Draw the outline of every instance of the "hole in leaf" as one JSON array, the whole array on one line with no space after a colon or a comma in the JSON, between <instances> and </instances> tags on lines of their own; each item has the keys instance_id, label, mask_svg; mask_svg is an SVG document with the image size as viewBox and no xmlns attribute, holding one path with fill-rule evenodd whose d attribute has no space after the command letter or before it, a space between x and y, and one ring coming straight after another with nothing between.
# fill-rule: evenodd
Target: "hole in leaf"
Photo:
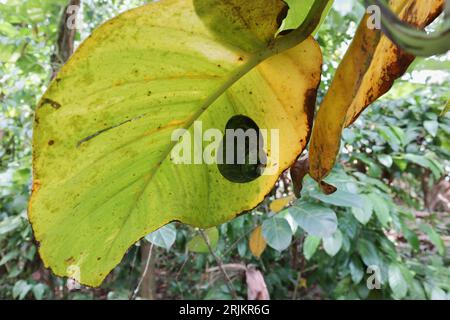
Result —
<instances>
[{"instance_id":1,"label":"hole in leaf","mask_svg":"<svg viewBox=\"0 0 450 320\"><path fill-rule=\"evenodd\" d=\"M237 183L247 183L255 180L263 174L267 160L267 156L264 150L264 141L259 126L250 118L243 115L237 115L230 118L226 125L224 135L217 156L218 168L223 177L232 182Z\"/></svg>"}]
</instances>

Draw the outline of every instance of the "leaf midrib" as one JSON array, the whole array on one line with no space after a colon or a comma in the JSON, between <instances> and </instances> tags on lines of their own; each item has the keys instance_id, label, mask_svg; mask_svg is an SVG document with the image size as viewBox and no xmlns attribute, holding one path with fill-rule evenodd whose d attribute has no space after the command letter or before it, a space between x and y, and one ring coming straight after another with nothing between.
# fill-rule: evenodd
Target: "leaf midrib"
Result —
<instances>
[{"instance_id":1,"label":"leaf midrib","mask_svg":"<svg viewBox=\"0 0 450 320\"><path fill-rule=\"evenodd\" d=\"M275 53L272 50L266 49L258 53L253 55L247 62L233 72L225 82L210 95L205 100L199 108L199 109L186 124L180 128L186 130L190 128L196 120L200 118L217 99L221 96L233 85L260 63ZM132 202L132 206L123 223L109 247L108 251L106 252L106 256L109 256L115 243L119 238L133 213L136 208L136 205L140 200L161 166L169 156L173 148L179 142L175 141L171 141L166 151L161 155L161 159L151 171L142 189L137 196L135 201ZM159 227L161 227L171 221L168 221Z\"/></svg>"}]
</instances>

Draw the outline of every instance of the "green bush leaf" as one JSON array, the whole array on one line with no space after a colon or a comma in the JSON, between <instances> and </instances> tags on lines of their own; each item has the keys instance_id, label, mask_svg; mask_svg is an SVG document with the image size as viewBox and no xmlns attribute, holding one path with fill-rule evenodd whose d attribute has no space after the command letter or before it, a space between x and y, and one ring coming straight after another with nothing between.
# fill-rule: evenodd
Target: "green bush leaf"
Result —
<instances>
[{"instance_id":1,"label":"green bush leaf","mask_svg":"<svg viewBox=\"0 0 450 320\"><path fill-rule=\"evenodd\" d=\"M322 240L324 249L327 254L332 257L336 255L338 253L342 246L343 238L342 234L339 229L331 236L329 237L324 237Z\"/></svg>"},{"instance_id":2,"label":"green bush leaf","mask_svg":"<svg viewBox=\"0 0 450 320\"><path fill-rule=\"evenodd\" d=\"M439 123L435 120L427 120L429 121L424 121L423 126L424 124L424 127L432 137L436 137L439 127Z\"/></svg>"},{"instance_id":3,"label":"green bush leaf","mask_svg":"<svg viewBox=\"0 0 450 320\"><path fill-rule=\"evenodd\" d=\"M47 288L45 284L40 283L38 284L33 286L32 290L33 294L37 301L38 300L42 300L44 296L45 292Z\"/></svg>"},{"instance_id":4,"label":"green bush leaf","mask_svg":"<svg viewBox=\"0 0 450 320\"><path fill-rule=\"evenodd\" d=\"M432 161L425 156L413 154L406 154L402 157L409 162L413 163L422 167L428 169L432 172L435 179L439 179L441 176L443 172L443 168L441 168Z\"/></svg>"},{"instance_id":5,"label":"green bush leaf","mask_svg":"<svg viewBox=\"0 0 450 320\"><path fill-rule=\"evenodd\" d=\"M408 291L408 286L403 276L402 272L400 268L397 264L394 263L389 265L388 273L388 277L389 285L396 299L401 299L405 297Z\"/></svg>"},{"instance_id":6,"label":"green bush leaf","mask_svg":"<svg viewBox=\"0 0 450 320\"><path fill-rule=\"evenodd\" d=\"M434 245L435 245L440 255L444 255L445 251L445 246L443 241L439 234L429 225L424 223L421 223L419 227L428 237L433 244Z\"/></svg>"},{"instance_id":7,"label":"green bush leaf","mask_svg":"<svg viewBox=\"0 0 450 320\"><path fill-rule=\"evenodd\" d=\"M392 219L390 215L390 209L388 204L385 199L381 196L375 193L373 193L368 195L368 196L372 202L372 205L376 216L380 222L384 227L387 227L389 223Z\"/></svg>"},{"instance_id":8,"label":"green bush leaf","mask_svg":"<svg viewBox=\"0 0 450 320\"><path fill-rule=\"evenodd\" d=\"M172 224L168 224L146 236L145 239L150 242L157 246L161 247L167 250L171 250L170 249L175 242L176 238L176 229L174 225Z\"/></svg>"},{"instance_id":9,"label":"green bush leaf","mask_svg":"<svg viewBox=\"0 0 450 320\"><path fill-rule=\"evenodd\" d=\"M364 276L364 269L362 264L359 258L352 258L349 264L350 272L353 283L357 284L360 283Z\"/></svg>"},{"instance_id":10,"label":"green bush leaf","mask_svg":"<svg viewBox=\"0 0 450 320\"><path fill-rule=\"evenodd\" d=\"M300 227L305 230L308 234L319 237L325 237L333 235L337 229L337 218L335 212L331 209L327 207L315 204L311 204L299 201L297 201L292 207L288 209L292 216Z\"/></svg>"},{"instance_id":11,"label":"green bush leaf","mask_svg":"<svg viewBox=\"0 0 450 320\"><path fill-rule=\"evenodd\" d=\"M377 266L377 267L381 268L382 262L378 252L376 248L373 243L366 239L359 239L357 245L357 249L363 261L366 266Z\"/></svg>"},{"instance_id":12,"label":"green bush leaf","mask_svg":"<svg viewBox=\"0 0 450 320\"><path fill-rule=\"evenodd\" d=\"M290 244L292 240L292 230L290 224L283 218L274 217L264 221L262 225L262 234L268 245L276 250L281 251L285 250Z\"/></svg>"},{"instance_id":13,"label":"green bush leaf","mask_svg":"<svg viewBox=\"0 0 450 320\"><path fill-rule=\"evenodd\" d=\"M307 235L305 239L303 245L303 253L305 257L306 260L310 260L317 250L318 246L320 245L321 239L322 238L314 236L310 235Z\"/></svg>"},{"instance_id":14,"label":"green bush leaf","mask_svg":"<svg viewBox=\"0 0 450 320\"><path fill-rule=\"evenodd\" d=\"M404 146L406 137L405 138L405 134L401 128L394 126L380 126L378 130L379 133L383 138L386 142L388 142L391 147L393 151L397 152Z\"/></svg>"},{"instance_id":15,"label":"green bush leaf","mask_svg":"<svg viewBox=\"0 0 450 320\"><path fill-rule=\"evenodd\" d=\"M28 293L32 289L32 285L28 284L27 282L23 280L20 280L15 283L15 284L12 291L13 297L15 299L23 300Z\"/></svg>"},{"instance_id":16,"label":"green bush leaf","mask_svg":"<svg viewBox=\"0 0 450 320\"><path fill-rule=\"evenodd\" d=\"M354 216L360 223L364 225L368 223L372 216L373 212L373 207L371 198L366 195L360 195L363 200L363 208L356 207L352 207L352 212Z\"/></svg>"},{"instance_id":17,"label":"green bush leaf","mask_svg":"<svg viewBox=\"0 0 450 320\"><path fill-rule=\"evenodd\" d=\"M384 166L387 168L390 168L392 166L393 162L393 160L391 156L390 155L382 154L377 157L379 162Z\"/></svg>"},{"instance_id":18,"label":"green bush leaf","mask_svg":"<svg viewBox=\"0 0 450 320\"><path fill-rule=\"evenodd\" d=\"M201 253L207 253L209 252L209 248L202 235L196 235L195 237L190 240L187 244L187 249L192 252ZM217 246L217 245L219 238L219 233L217 229L218 228L210 228L204 231L204 232L208 239L212 250L213 249Z\"/></svg>"},{"instance_id":19,"label":"green bush leaf","mask_svg":"<svg viewBox=\"0 0 450 320\"><path fill-rule=\"evenodd\" d=\"M328 195L321 193L315 192L310 194L312 197L317 199L321 201L332 205L344 207L348 207L363 208L364 206L364 201L359 195L341 190L338 190L332 194Z\"/></svg>"}]
</instances>

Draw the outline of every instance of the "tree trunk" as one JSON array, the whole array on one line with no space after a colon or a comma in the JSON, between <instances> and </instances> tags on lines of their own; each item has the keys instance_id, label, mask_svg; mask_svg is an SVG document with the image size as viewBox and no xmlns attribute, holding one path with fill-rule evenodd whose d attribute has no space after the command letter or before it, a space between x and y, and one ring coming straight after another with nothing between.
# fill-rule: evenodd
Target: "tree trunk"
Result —
<instances>
[{"instance_id":1,"label":"tree trunk","mask_svg":"<svg viewBox=\"0 0 450 320\"><path fill-rule=\"evenodd\" d=\"M60 22L59 29L58 37L56 45L56 49L54 53L51 58L52 71L52 80L56 75L60 68L70 57L74 51L74 41L77 30L76 27L78 26L72 22L76 21L76 16L79 10L69 10L75 6L79 9L81 4L81 0L69 0L67 6L64 8Z\"/></svg>"}]
</instances>

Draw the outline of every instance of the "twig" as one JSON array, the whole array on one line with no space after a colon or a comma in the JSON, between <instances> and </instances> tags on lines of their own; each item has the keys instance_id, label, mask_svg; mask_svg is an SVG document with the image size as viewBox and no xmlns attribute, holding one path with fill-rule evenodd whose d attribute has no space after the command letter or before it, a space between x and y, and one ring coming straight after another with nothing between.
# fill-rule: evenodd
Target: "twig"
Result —
<instances>
[{"instance_id":1,"label":"twig","mask_svg":"<svg viewBox=\"0 0 450 320\"><path fill-rule=\"evenodd\" d=\"M304 177L308 174L309 170L309 154L307 153L297 161L294 163L290 169L291 178L293 185L294 193L297 198L301 198L301 193L303 186L303 181Z\"/></svg>"},{"instance_id":2,"label":"twig","mask_svg":"<svg viewBox=\"0 0 450 320\"><path fill-rule=\"evenodd\" d=\"M238 300L238 297L232 282L225 270L223 266L223 264L221 260L215 253L211 246L210 241L208 237L204 232L204 231L200 229L199 231L201 236L202 236L211 254L215 259L218 266L225 279L225 282L234 300Z\"/></svg>"},{"instance_id":3,"label":"twig","mask_svg":"<svg viewBox=\"0 0 450 320\"><path fill-rule=\"evenodd\" d=\"M230 263L232 264L227 264L223 265L223 269L225 270L229 270L235 272L243 272L247 271L247 267L245 264L239 263ZM218 267L212 267L207 269L206 268L206 272L215 272L220 271L220 268Z\"/></svg>"},{"instance_id":4,"label":"twig","mask_svg":"<svg viewBox=\"0 0 450 320\"><path fill-rule=\"evenodd\" d=\"M153 243L151 243L147 259L145 267L143 272L138 283L138 284L130 298L130 300L135 300L137 295L139 291L143 281L147 274L151 259L152 255L153 247Z\"/></svg>"},{"instance_id":5,"label":"twig","mask_svg":"<svg viewBox=\"0 0 450 320\"><path fill-rule=\"evenodd\" d=\"M292 300L297 300L298 293L299 289L300 282L303 274L304 274L305 264L305 258L303 254L302 254L300 258L301 259L300 264L300 269L298 273L297 282L296 282L293 294ZM303 248L305 237L303 234L300 239L300 247Z\"/></svg>"},{"instance_id":6,"label":"twig","mask_svg":"<svg viewBox=\"0 0 450 320\"><path fill-rule=\"evenodd\" d=\"M178 281L179 277L181 274L184 268L188 261L190 256L190 252L189 251L186 255L186 257L182 265L176 275L175 280Z\"/></svg>"}]
</instances>

